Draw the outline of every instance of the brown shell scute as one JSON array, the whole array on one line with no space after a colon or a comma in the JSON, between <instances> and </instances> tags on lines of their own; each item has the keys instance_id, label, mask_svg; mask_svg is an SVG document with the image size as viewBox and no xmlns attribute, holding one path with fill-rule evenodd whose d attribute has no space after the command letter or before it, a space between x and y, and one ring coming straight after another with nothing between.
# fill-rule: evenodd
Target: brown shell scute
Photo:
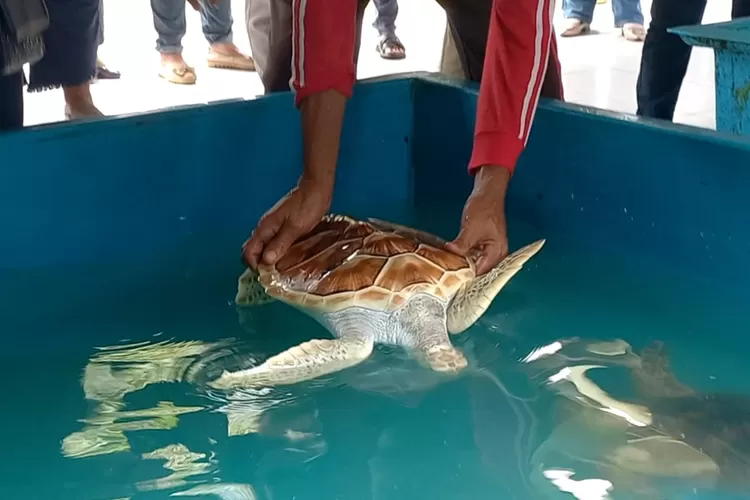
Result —
<instances>
[{"instance_id":1,"label":"brown shell scute","mask_svg":"<svg viewBox=\"0 0 750 500\"><path fill-rule=\"evenodd\" d=\"M315 285L309 291L321 295L328 295L336 293L351 291L358 291L368 287L372 286L383 268L387 264L387 259L367 256L362 257L357 257L346 262L336 268L335 272L330 272Z\"/></svg>"},{"instance_id":2,"label":"brown shell scute","mask_svg":"<svg viewBox=\"0 0 750 500\"><path fill-rule=\"evenodd\" d=\"M418 245L413 241L407 239L401 236L393 234L376 233L369 236L365 239L361 252L366 254L384 257L389 257L406 253L411 253L417 250Z\"/></svg>"},{"instance_id":3,"label":"brown shell scute","mask_svg":"<svg viewBox=\"0 0 750 500\"><path fill-rule=\"evenodd\" d=\"M259 268L261 281L271 295L297 305L310 308L332 311L356 305L375 309L392 310L400 306L414 293L428 293L447 300L468 280L474 278L474 267L467 259L444 249L439 238L404 227L380 221L373 224L343 216L330 215L323 218L313 231L298 239L274 266Z\"/></svg>"},{"instance_id":4,"label":"brown shell scute","mask_svg":"<svg viewBox=\"0 0 750 500\"><path fill-rule=\"evenodd\" d=\"M421 256L434 263L446 270L451 271L456 271L467 267L466 259L458 255L449 252L425 245L421 245L416 251L416 254Z\"/></svg>"},{"instance_id":5,"label":"brown shell scute","mask_svg":"<svg viewBox=\"0 0 750 500\"><path fill-rule=\"evenodd\" d=\"M383 288L398 292L411 285L422 283L437 284L444 274L444 270L429 262L423 259L414 257L413 254L406 254L393 257L389 260L384 272L382 272L375 284Z\"/></svg>"},{"instance_id":6,"label":"brown shell scute","mask_svg":"<svg viewBox=\"0 0 750 500\"><path fill-rule=\"evenodd\" d=\"M363 242L360 238L335 242L326 249L294 266L290 267L283 272L279 272L279 280L298 290L312 291L320 281L334 270L338 271L344 262L351 258L362 246ZM308 254L299 254L305 256Z\"/></svg>"}]
</instances>

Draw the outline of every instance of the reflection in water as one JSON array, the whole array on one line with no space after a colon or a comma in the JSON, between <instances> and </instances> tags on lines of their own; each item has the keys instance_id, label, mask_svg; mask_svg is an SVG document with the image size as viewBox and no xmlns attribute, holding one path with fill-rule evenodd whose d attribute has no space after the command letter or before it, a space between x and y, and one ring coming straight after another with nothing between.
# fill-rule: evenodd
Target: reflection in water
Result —
<instances>
[{"instance_id":1,"label":"reflection in water","mask_svg":"<svg viewBox=\"0 0 750 500\"><path fill-rule=\"evenodd\" d=\"M631 498L652 500L686 488L711 488L750 491L750 397L702 395L679 383L671 373L663 348L647 348L637 354L623 340L593 341L569 337L532 350L517 363L499 363L491 370L480 363L465 376L471 390L474 440L498 497L597 500ZM268 480L301 469L328 452L314 398L300 396L293 387L248 389L219 393L206 390L204 384L231 363L237 364L231 340L212 343L163 341L99 349L84 369L82 383L86 399L92 403L90 412L80 421L83 427L62 440L62 455L77 459L130 451L133 433L148 430L174 430L184 414L217 414L225 417L227 438L256 434L275 439L277 444L254 459L252 481L269 499L275 486ZM172 490L171 496L213 496L229 500L256 500L256 493L250 484L222 481L215 449L197 453L175 438L136 455L144 462L163 460L167 475L135 481L136 491ZM380 394L414 410L430 390L451 379L423 368L399 352L376 352L369 361L341 374L340 380L358 391ZM417 474L417 466L401 467L396 445L409 447L413 436L400 437L398 423L379 430L377 451L362 462L369 478L372 498L388 498L395 480ZM154 384L176 384L186 382L201 393L198 405L181 405L187 391L175 390L175 396L146 405L136 394ZM597 375L612 376L623 372L636 388L635 396L623 398L604 388ZM480 337L466 341L466 355L487 350L473 347ZM306 391L331 387L322 382L306 386ZM212 447L218 443L206 437ZM664 483L677 479L678 485Z\"/></svg>"},{"instance_id":2,"label":"reflection in water","mask_svg":"<svg viewBox=\"0 0 750 500\"><path fill-rule=\"evenodd\" d=\"M570 363L571 356L562 355L562 349L547 349L549 357L544 369L549 387L564 396L561 405L569 416L556 426L531 457L531 477L536 489L555 499L558 491L565 491L581 499L623 498L616 495L626 494L628 498L657 499L700 488L732 490L750 494L750 396L700 394L679 383L671 372L663 344L655 343L636 355L629 349L603 349L596 344L596 355L613 355L619 365L627 367L628 377L636 386L638 403L619 400L600 387L588 374L614 363L580 364ZM544 360L546 356L528 356L528 364ZM589 356L577 356L582 363L596 362ZM558 362L548 362L556 356ZM574 475L584 479L574 480Z\"/></svg>"},{"instance_id":3,"label":"reflection in water","mask_svg":"<svg viewBox=\"0 0 750 500\"><path fill-rule=\"evenodd\" d=\"M318 412L302 412L290 394L280 394L267 390L233 392L221 397L207 391L204 395L207 404L199 406L181 406L172 401L158 401L154 407L128 409L133 403L129 396L155 384L188 382L199 388L204 379L214 376L234 353L229 340L211 343L195 342L175 342L167 340L153 343L145 342L134 344L100 348L84 369L82 384L85 396L93 405L89 413L82 421L84 428L65 437L62 443L62 456L78 459L130 451L132 446L126 434L146 430L171 430L177 427L181 415L209 410L226 414L228 437L257 433L279 437L290 445L285 449L296 451L303 460L311 460L326 452L325 443L316 428ZM191 451L185 444L175 443L141 454L142 461L165 460L164 468L170 471L167 476L139 481L134 485L139 492L185 488L171 496L216 496L226 500L256 500L256 494L249 484L217 482L218 463L214 456ZM294 417L289 418L287 407L293 409ZM184 396L183 390L177 396Z\"/></svg>"},{"instance_id":4,"label":"reflection in water","mask_svg":"<svg viewBox=\"0 0 750 500\"><path fill-rule=\"evenodd\" d=\"M206 484L196 486L187 490L173 493L171 496L200 496L213 495L225 500L256 500L256 495L254 490L250 485L234 483L226 483L222 484Z\"/></svg>"},{"instance_id":5,"label":"reflection in water","mask_svg":"<svg viewBox=\"0 0 750 500\"><path fill-rule=\"evenodd\" d=\"M94 403L91 414L81 421L85 424L83 429L66 437L62 444L62 452L65 457L80 458L126 451L130 450L130 445L125 433L146 430L169 430L177 427L179 415L200 411L202 407L180 407L171 402L158 402L155 407L126 411L124 399L126 395L143 389L150 384L177 382L181 381L196 358L215 346L198 342L174 342L163 341L154 344L146 343L100 348L84 369L82 384L86 399Z\"/></svg>"},{"instance_id":6,"label":"reflection in water","mask_svg":"<svg viewBox=\"0 0 750 500\"><path fill-rule=\"evenodd\" d=\"M152 480L141 481L136 484L137 490L144 491L171 489L189 484L186 479L192 476L199 476L211 472L213 464L206 460L206 454L192 452L184 445L179 443L167 446L142 455L143 460L165 460L164 468L172 471L168 476Z\"/></svg>"}]
</instances>

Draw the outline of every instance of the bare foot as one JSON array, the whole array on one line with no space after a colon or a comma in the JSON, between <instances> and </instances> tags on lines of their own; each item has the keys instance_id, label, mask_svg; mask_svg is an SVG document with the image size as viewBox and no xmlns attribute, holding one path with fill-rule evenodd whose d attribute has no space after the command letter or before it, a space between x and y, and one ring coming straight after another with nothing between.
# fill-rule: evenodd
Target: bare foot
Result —
<instances>
[{"instance_id":1,"label":"bare foot","mask_svg":"<svg viewBox=\"0 0 750 500\"><path fill-rule=\"evenodd\" d=\"M73 120L98 117L104 116L105 115L92 104L66 104L65 109L65 115L67 120Z\"/></svg>"},{"instance_id":2,"label":"bare foot","mask_svg":"<svg viewBox=\"0 0 750 500\"><path fill-rule=\"evenodd\" d=\"M65 107L65 115L67 119L75 119L104 116L102 112L94 105L90 90L90 84L87 82L77 86L64 87Z\"/></svg>"}]
</instances>

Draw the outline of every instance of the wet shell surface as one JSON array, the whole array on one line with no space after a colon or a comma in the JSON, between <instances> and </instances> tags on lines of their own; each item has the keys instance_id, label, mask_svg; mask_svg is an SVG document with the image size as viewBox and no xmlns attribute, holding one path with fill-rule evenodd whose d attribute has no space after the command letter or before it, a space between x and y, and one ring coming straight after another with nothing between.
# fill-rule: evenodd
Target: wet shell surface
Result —
<instances>
[{"instance_id":1,"label":"wet shell surface","mask_svg":"<svg viewBox=\"0 0 750 500\"><path fill-rule=\"evenodd\" d=\"M353 306L377 310L392 311L403 305L410 296L419 293L427 293L447 302L466 282L475 278L474 264L468 259L444 249L439 238L404 227L373 220L363 221L340 215L327 215L314 230L297 240L274 266L259 266L259 279L269 295L290 304L323 312L334 312Z\"/></svg>"}]
</instances>

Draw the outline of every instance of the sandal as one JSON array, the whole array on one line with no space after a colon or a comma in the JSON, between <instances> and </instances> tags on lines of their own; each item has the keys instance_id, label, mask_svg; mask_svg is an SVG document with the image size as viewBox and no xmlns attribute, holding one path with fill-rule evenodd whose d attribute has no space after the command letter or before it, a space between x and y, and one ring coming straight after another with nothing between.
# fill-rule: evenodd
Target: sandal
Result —
<instances>
[{"instance_id":1,"label":"sandal","mask_svg":"<svg viewBox=\"0 0 750 500\"><path fill-rule=\"evenodd\" d=\"M194 68L191 67L185 64L162 62L161 69L158 75L171 83L188 85L196 83L197 77Z\"/></svg>"},{"instance_id":2,"label":"sandal","mask_svg":"<svg viewBox=\"0 0 750 500\"><path fill-rule=\"evenodd\" d=\"M564 29L560 34L561 37L573 37L582 35L590 32L590 23L574 18L569 18L565 20Z\"/></svg>"},{"instance_id":3,"label":"sandal","mask_svg":"<svg viewBox=\"0 0 750 500\"><path fill-rule=\"evenodd\" d=\"M250 57L240 53L232 54L226 54L210 50L207 59L207 65L212 68L227 69L242 71L256 71L254 60Z\"/></svg>"},{"instance_id":4,"label":"sandal","mask_svg":"<svg viewBox=\"0 0 750 500\"><path fill-rule=\"evenodd\" d=\"M99 59L97 57L96 66L96 71L95 78L103 80L106 79L120 79L121 75L120 72L115 71L108 69L104 63Z\"/></svg>"},{"instance_id":5,"label":"sandal","mask_svg":"<svg viewBox=\"0 0 750 500\"><path fill-rule=\"evenodd\" d=\"M642 24L636 23L626 23L622 26L621 31L622 35L626 40L635 42L644 40L646 35L646 31Z\"/></svg>"},{"instance_id":6,"label":"sandal","mask_svg":"<svg viewBox=\"0 0 750 500\"><path fill-rule=\"evenodd\" d=\"M390 35L383 35L376 46L376 49L381 58L389 60L398 60L403 59L406 57L404 45L394 33Z\"/></svg>"}]
</instances>

